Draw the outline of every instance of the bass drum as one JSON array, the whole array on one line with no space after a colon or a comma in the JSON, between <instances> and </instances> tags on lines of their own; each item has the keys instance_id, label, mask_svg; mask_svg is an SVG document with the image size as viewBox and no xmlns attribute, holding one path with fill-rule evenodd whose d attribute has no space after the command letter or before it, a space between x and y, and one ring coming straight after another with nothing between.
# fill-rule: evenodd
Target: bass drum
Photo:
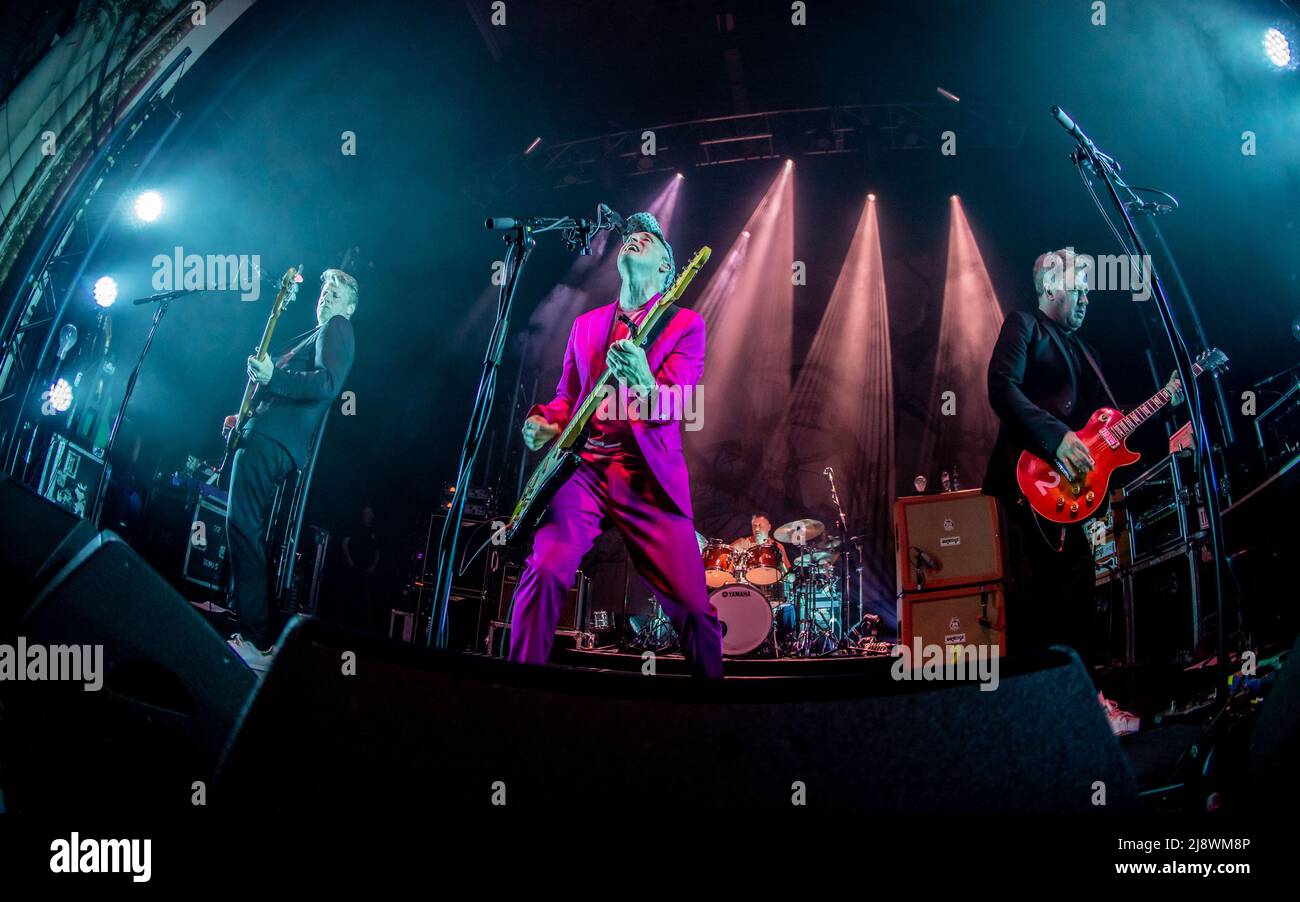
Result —
<instances>
[{"instance_id":1,"label":"bass drum","mask_svg":"<svg viewBox=\"0 0 1300 902\"><path fill-rule=\"evenodd\" d=\"M760 591L752 586L741 584L735 584L717 588L710 592L710 599L716 608L722 628L722 649L725 656L745 655L759 648L768 639L773 627L773 611L770 603Z\"/></svg>"}]
</instances>

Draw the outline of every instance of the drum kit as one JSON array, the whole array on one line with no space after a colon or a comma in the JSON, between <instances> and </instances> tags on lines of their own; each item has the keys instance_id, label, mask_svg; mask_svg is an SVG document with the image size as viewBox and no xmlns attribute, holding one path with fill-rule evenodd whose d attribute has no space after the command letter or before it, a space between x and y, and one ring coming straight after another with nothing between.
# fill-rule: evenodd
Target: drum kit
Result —
<instances>
[{"instance_id":1,"label":"drum kit","mask_svg":"<svg viewBox=\"0 0 1300 902\"><path fill-rule=\"evenodd\" d=\"M697 534L710 595L723 627L723 655L736 657L766 652L774 656L810 657L832 653L845 647L840 623L841 588L835 564L840 560L842 539L826 536L825 524L815 519L799 519L776 528L768 541L742 548ZM794 545L798 552L787 567L780 543Z\"/></svg>"}]
</instances>

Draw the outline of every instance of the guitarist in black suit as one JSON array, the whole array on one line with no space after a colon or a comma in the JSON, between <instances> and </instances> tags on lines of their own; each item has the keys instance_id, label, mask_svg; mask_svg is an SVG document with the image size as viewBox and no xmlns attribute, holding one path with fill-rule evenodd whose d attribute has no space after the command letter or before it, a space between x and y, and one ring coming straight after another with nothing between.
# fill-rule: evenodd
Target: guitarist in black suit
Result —
<instances>
[{"instance_id":1,"label":"guitarist in black suit","mask_svg":"<svg viewBox=\"0 0 1300 902\"><path fill-rule=\"evenodd\" d=\"M1014 474L1020 454L1027 448L1049 459L1051 454L1073 470L1087 472L1093 461L1074 430L1084 427L1092 411L1105 402L1105 388L1084 355L1091 353L1077 337L1089 307L1087 269L1076 268L1074 284L1067 289L1064 276L1065 250L1040 255L1034 263L1033 276L1038 305L1034 312L1014 311L1005 318L988 367L988 396L1001 424L984 480L983 492L998 498L1007 549L1008 603L1008 648L1012 653L1059 643L1079 646L1086 635L1093 563L1086 537L1080 526L1063 526L1038 520L1021 494Z\"/></svg>"},{"instance_id":2,"label":"guitarist in black suit","mask_svg":"<svg viewBox=\"0 0 1300 902\"><path fill-rule=\"evenodd\" d=\"M292 473L306 466L317 431L350 372L354 360L355 338L350 320L357 307L358 287L355 278L339 269L325 270L316 310L318 327L295 340L275 358L250 356L247 361L247 374L259 384L254 415L247 421L233 459L228 508L227 533L231 565L230 600L241 630L228 643L254 671L263 672L269 665L274 640L267 555L264 539L277 489ZM235 426L238 417L229 416L224 423L223 435Z\"/></svg>"},{"instance_id":3,"label":"guitarist in black suit","mask_svg":"<svg viewBox=\"0 0 1300 902\"><path fill-rule=\"evenodd\" d=\"M1057 459L1070 472L1088 472L1094 465L1087 448L1075 433L1099 406L1118 407L1096 361L1096 353L1078 337L1088 309L1089 266L1069 248L1039 255L1032 271L1039 307L1033 312L1014 311L1005 319L988 368L988 396L1001 424L983 484L983 492L998 498L1007 547L1009 649L1012 653L1058 643L1081 647L1089 630L1094 580L1093 557L1082 525L1063 526L1037 518L1023 497L1016 482L1016 466L1021 452L1027 449L1047 460Z\"/></svg>"}]
</instances>

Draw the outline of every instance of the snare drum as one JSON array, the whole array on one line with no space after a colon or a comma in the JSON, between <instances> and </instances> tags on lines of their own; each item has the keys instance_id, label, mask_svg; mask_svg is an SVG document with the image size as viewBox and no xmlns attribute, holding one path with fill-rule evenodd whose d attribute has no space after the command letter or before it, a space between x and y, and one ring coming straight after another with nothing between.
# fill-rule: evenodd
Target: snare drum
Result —
<instances>
[{"instance_id":1,"label":"snare drum","mask_svg":"<svg viewBox=\"0 0 1300 902\"><path fill-rule=\"evenodd\" d=\"M775 541L769 540L759 545L752 546L746 550L744 557L744 566L745 578L748 582L762 586L771 585L780 581L782 577L783 562L780 548Z\"/></svg>"},{"instance_id":2,"label":"snare drum","mask_svg":"<svg viewBox=\"0 0 1300 902\"><path fill-rule=\"evenodd\" d=\"M734 572L740 556L735 548L716 539L710 539L701 553L706 576L707 587L715 588L735 583L737 578Z\"/></svg>"},{"instance_id":3,"label":"snare drum","mask_svg":"<svg viewBox=\"0 0 1300 902\"><path fill-rule=\"evenodd\" d=\"M716 608L722 628L722 650L724 655L735 656L747 654L761 647L771 634L773 627L773 609L764 595L753 586L740 584L719 587L710 592L710 599Z\"/></svg>"}]
</instances>

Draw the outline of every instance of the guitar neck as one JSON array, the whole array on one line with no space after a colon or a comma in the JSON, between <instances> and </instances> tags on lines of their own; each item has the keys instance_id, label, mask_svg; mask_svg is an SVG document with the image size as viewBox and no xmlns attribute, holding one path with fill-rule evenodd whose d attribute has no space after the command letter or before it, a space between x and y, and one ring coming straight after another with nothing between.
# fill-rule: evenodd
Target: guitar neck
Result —
<instances>
[{"instance_id":1,"label":"guitar neck","mask_svg":"<svg viewBox=\"0 0 1300 902\"><path fill-rule=\"evenodd\" d=\"M1110 429L1111 434L1118 440L1122 440L1133 433L1139 427L1162 409L1173 397L1171 392L1166 386L1124 417ZM1192 368L1192 378L1198 378L1204 370L1199 363L1193 363Z\"/></svg>"}]
</instances>

